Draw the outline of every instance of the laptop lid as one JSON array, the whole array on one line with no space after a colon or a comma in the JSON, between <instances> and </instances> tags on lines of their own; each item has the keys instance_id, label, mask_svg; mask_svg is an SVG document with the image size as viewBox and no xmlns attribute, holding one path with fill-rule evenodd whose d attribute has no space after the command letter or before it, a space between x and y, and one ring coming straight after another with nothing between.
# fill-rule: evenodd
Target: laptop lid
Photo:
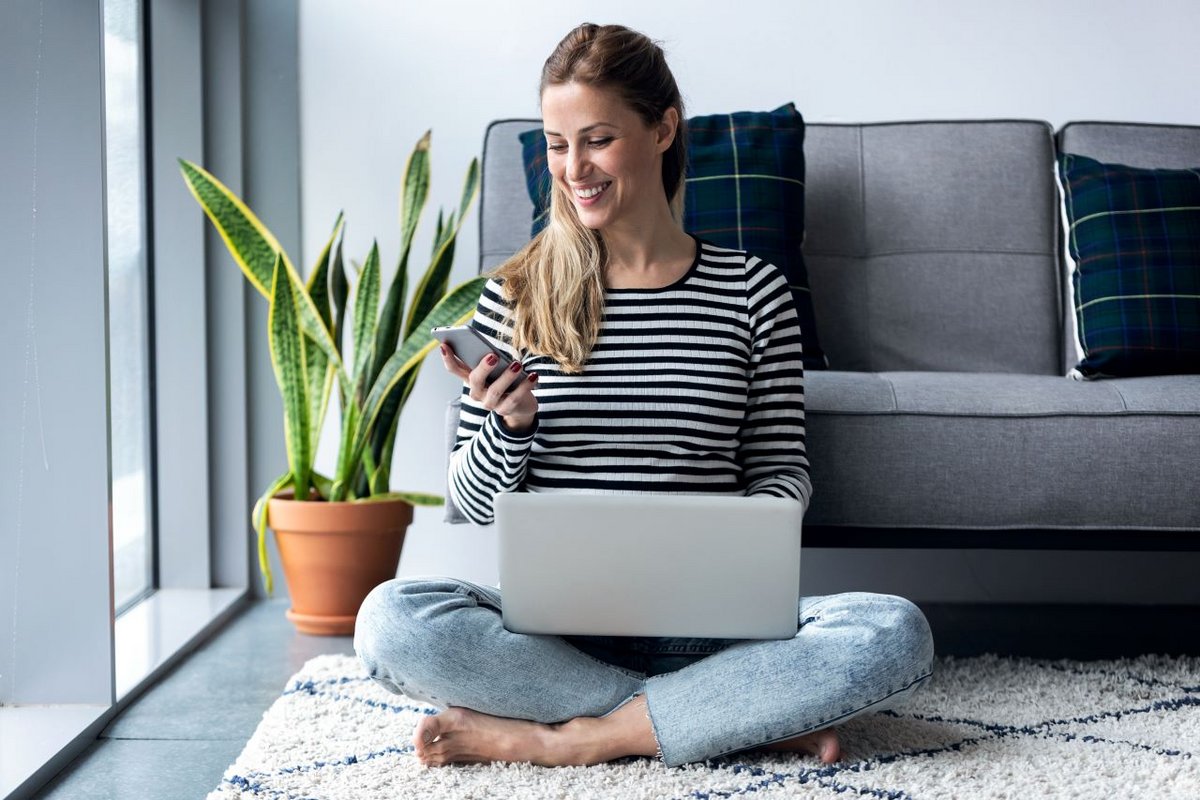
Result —
<instances>
[{"instance_id":1,"label":"laptop lid","mask_svg":"<svg viewBox=\"0 0 1200 800\"><path fill-rule=\"evenodd\" d=\"M796 635L803 508L799 501L784 498L706 495L534 493L496 494L493 505L498 533L503 625L512 632L546 634L781 639Z\"/></svg>"}]
</instances>

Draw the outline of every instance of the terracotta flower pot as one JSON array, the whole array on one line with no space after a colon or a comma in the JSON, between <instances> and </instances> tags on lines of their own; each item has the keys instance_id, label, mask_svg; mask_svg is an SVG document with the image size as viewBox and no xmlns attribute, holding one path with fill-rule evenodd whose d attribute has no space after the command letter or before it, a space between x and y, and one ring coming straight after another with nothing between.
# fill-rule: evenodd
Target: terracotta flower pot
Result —
<instances>
[{"instance_id":1,"label":"terracotta flower pot","mask_svg":"<svg viewBox=\"0 0 1200 800\"><path fill-rule=\"evenodd\" d=\"M295 501L293 491L288 489L268 501L268 525L274 530L292 603L285 615L301 633L317 635L352 635L358 610L366 596L375 586L396 576L404 537L413 516L413 505L401 500L358 502Z\"/></svg>"}]
</instances>

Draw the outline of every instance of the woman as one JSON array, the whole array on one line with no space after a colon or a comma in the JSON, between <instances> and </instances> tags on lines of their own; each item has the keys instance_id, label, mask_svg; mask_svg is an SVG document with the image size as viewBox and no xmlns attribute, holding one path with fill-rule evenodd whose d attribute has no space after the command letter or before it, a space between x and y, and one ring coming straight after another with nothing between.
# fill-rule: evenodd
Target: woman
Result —
<instances>
[{"instance_id":1,"label":"woman","mask_svg":"<svg viewBox=\"0 0 1200 800\"><path fill-rule=\"evenodd\" d=\"M494 273L480 299L473 325L524 367L528 381L511 371L485 386L492 363L464 364L443 346L445 367L464 381L461 421L449 476L450 499L476 523L492 522L492 496L507 491L661 492L777 495L809 502L799 326L787 283L778 268L742 251L718 247L684 232L680 224L686 151L683 101L658 45L624 26L583 24L568 34L544 64L540 95L553 186L548 227ZM790 641L521 635L502 628L500 590L450 578L391 580L372 591L359 612L354 647L373 678L385 687L444 709L418 723L413 739L416 756L426 766L462 762L527 761L543 765L593 764L631 755L657 756L670 767L755 747L811 753L827 764L841 757L834 723L896 705L929 678L934 649L929 627L918 607L898 596L858 592L800 599L798 633Z\"/></svg>"}]
</instances>

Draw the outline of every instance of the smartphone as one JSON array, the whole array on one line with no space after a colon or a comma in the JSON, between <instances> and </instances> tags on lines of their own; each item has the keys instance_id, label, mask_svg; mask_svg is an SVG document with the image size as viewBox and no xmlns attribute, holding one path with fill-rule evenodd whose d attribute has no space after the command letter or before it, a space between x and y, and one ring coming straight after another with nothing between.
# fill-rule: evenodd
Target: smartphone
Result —
<instances>
[{"instance_id":1,"label":"smartphone","mask_svg":"<svg viewBox=\"0 0 1200 800\"><path fill-rule=\"evenodd\" d=\"M473 370L484 357L491 353L497 356L498 361L488 375L486 381L489 385L508 368L512 360L507 354L493 346L485 337L471 326L455 326L435 327L431 329L431 335L436 339L450 346L456 356ZM526 372L522 369L508 391L527 378Z\"/></svg>"}]
</instances>

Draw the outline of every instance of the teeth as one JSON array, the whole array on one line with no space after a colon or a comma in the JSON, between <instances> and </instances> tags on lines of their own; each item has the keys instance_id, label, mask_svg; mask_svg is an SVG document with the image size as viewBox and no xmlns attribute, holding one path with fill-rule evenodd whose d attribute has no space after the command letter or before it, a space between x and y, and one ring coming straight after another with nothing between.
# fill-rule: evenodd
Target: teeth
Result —
<instances>
[{"instance_id":1,"label":"teeth","mask_svg":"<svg viewBox=\"0 0 1200 800\"><path fill-rule=\"evenodd\" d=\"M593 197L598 194L610 185L611 181L588 190L576 190L576 194L581 198L586 199Z\"/></svg>"}]
</instances>

